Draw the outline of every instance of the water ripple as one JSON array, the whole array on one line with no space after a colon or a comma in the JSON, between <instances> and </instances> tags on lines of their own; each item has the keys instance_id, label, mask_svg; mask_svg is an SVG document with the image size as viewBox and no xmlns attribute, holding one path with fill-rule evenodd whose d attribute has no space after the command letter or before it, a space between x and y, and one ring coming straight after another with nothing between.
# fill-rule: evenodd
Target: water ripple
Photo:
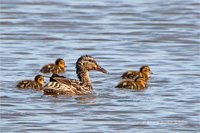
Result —
<instances>
[{"instance_id":1,"label":"water ripple","mask_svg":"<svg viewBox=\"0 0 200 133\"><path fill-rule=\"evenodd\" d=\"M199 101L199 83L200 77L199 72L200 60L199 45L199 1L195 0L191 1L182 1L178 0L168 1L155 0L149 1L135 1L125 0L121 1L107 0L100 1L96 0L90 1L86 0L77 2L70 0L66 1L62 0L57 1L51 0L45 2L41 0L34 1L18 0L12 1L2 0L1 5L1 46L0 50L1 54L1 91L0 95L1 101L1 132L39 132L44 131L67 132L113 132L120 131L133 132L182 132L186 131L193 132L197 132L199 127L199 121L198 116L200 109L198 105ZM90 73L90 78L94 88L94 94L86 96L51 96L45 95L40 91L20 89L15 88L18 81L26 79L34 79L35 75L41 74L39 71L43 65L54 62L57 58L63 58L68 66L66 76L70 78L76 79L75 63L80 56L85 54L92 55L102 67L109 71L109 75L105 75L101 73L92 71ZM149 82L149 88L142 91L122 89L114 88L121 79L122 73L128 70L138 70L143 65L149 65L154 73ZM44 80L48 82L48 77Z\"/></svg>"}]
</instances>

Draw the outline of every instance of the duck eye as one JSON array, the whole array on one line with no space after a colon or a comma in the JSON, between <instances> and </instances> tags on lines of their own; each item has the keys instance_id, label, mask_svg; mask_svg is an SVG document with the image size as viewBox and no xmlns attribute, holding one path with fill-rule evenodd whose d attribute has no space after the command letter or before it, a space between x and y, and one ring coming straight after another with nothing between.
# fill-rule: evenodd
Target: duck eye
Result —
<instances>
[{"instance_id":1,"label":"duck eye","mask_svg":"<svg viewBox=\"0 0 200 133\"><path fill-rule=\"evenodd\" d=\"M90 59L87 61L92 62L94 61Z\"/></svg>"}]
</instances>

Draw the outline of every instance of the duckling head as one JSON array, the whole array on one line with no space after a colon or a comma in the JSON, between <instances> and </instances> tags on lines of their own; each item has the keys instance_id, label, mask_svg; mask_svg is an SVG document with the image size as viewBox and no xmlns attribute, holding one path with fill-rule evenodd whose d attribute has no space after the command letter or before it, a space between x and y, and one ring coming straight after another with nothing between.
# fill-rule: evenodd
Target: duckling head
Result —
<instances>
[{"instance_id":1,"label":"duckling head","mask_svg":"<svg viewBox=\"0 0 200 133\"><path fill-rule=\"evenodd\" d=\"M63 68L66 68L67 66L66 67L65 62L62 58L58 58L55 62L55 64Z\"/></svg>"},{"instance_id":2,"label":"duckling head","mask_svg":"<svg viewBox=\"0 0 200 133\"><path fill-rule=\"evenodd\" d=\"M141 85L142 87L146 87L147 83L146 85L145 79L139 76L135 79L135 81L136 83Z\"/></svg>"},{"instance_id":3,"label":"duckling head","mask_svg":"<svg viewBox=\"0 0 200 133\"><path fill-rule=\"evenodd\" d=\"M40 84L47 83L44 81L44 77L41 75L37 75L36 77L35 75L35 80L33 81L40 83Z\"/></svg>"},{"instance_id":4,"label":"duckling head","mask_svg":"<svg viewBox=\"0 0 200 133\"><path fill-rule=\"evenodd\" d=\"M150 67L148 66L143 66L140 68L140 72L146 74L146 75L150 74L154 74L150 71Z\"/></svg>"},{"instance_id":5,"label":"duckling head","mask_svg":"<svg viewBox=\"0 0 200 133\"><path fill-rule=\"evenodd\" d=\"M92 57L88 55L83 55L85 56L81 56L77 61L76 64L76 71L77 75L80 71L86 71L93 70L100 71L100 72L108 74L108 70L107 72L105 69L98 65L94 58L92 58Z\"/></svg>"}]
</instances>

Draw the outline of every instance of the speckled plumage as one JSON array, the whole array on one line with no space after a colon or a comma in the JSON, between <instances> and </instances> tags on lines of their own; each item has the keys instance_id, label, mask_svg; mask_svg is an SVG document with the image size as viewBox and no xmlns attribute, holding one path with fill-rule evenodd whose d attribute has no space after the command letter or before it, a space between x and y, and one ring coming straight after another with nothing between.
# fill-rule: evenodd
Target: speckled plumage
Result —
<instances>
[{"instance_id":1,"label":"speckled plumage","mask_svg":"<svg viewBox=\"0 0 200 133\"><path fill-rule=\"evenodd\" d=\"M44 94L51 94L68 95L85 95L90 94L94 91L93 90L92 84L89 78L89 70L95 70L100 71L104 73L108 73L108 72L97 64L95 60L91 56L85 55L79 58L76 63L76 72L78 77L80 81L74 80L76 79L71 79L59 76L54 75L49 83L43 88L44 92Z\"/></svg>"},{"instance_id":2,"label":"speckled plumage","mask_svg":"<svg viewBox=\"0 0 200 133\"><path fill-rule=\"evenodd\" d=\"M127 72L123 73L122 78L125 79L134 79L139 76L145 79L145 82L149 81L149 77L150 79L149 74L153 74L152 73L150 70L149 66L143 66L141 67L139 72L137 71L125 71Z\"/></svg>"},{"instance_id":3,"label":"speckled plumage","mask_svg":"<svg viewBox=\"0 0 200 133\"><path fill-rule=\"evenodd\" d=\"M18 88L33 89L41 89L43 86L44 81L44 77L42 75L38 75L36 76L34 81L30 80L23 80L19 82L16 86Z\"/></svg>"},{"instance_id":4,"label":"speckled plumage","mask_svg":"<svg viewBox=\"0 0 200 133\"><path fill-rule=\"evenodd\" d=\"M45 74L50 73L55 73L62 74L66 72L66 71L65 67L66 69L65 63L63 59L60 58L56 60L55 63L56 64L52 64L44 65L40 71L41 72Z\"/></svg>"},{"instance_id":5,"label":"speckled plumage","mask_svg":"<svg viewBox=\"0 0 200 133\"><path fill-rule=\"evenodd\" d=\"M116 87L117 88L132 89L136 89L140 90L145 89L149 86L145 83L145 79L141 77L137 77L137 78L134 79L136 80L129 79L125 79L120 82L119 83Z\"/></svg>"}]
</instances>

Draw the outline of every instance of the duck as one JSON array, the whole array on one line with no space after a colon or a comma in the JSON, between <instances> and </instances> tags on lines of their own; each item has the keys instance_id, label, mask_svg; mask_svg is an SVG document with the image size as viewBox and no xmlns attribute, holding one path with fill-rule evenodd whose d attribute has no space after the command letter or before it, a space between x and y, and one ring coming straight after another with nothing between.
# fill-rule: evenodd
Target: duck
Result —
<instances>
[{"instance_id":1,"label":"duck","mask_svg":"<svg viewBox=\"0 0 200 133\"><path fill-rule=\"evenodd\" d=\"M62 74L66 72L66 69L64 69L68 67L65 65L65 61L61 58L58 58L55 62L55 64L50 64L44 65L40 71L40 72L45 74L54 73Z\"/></svg>"},{"instance_id":2,"label":"duck","mask_svg":"<svg viewBox=\"0 0 200 133\"><path fill-rule=\"evenodd\" d=\"M145 78L139 76L137 77L133 80L134 79L127 79L123 80L120 82L119 83L116 87L117 88L132 89L142 90L148 88L148 84L145 82Z\"/></svg>"},{"instance_id":3,"label":"duck","mask_svg":"<svg viewBox=\"0 0 200 133\"><path fill-rule=\"evenodd\" d=\"M47 83L44 81L44 76L40 75L36 75L34 81L32 80L25 80L19 81L17 85L16 84L16 88L20 88L31 89L39 89L39 90L43 87L43 83Z\"/></svg>"},{"instance_id":4,"label":"duck","mask_svg":"<svg viewBox=\"0 0 200 133\"><path fill-rule=\"evenodd\" d=\"M137 77L138 76L143 77L145 80L145 82L149 81L150 76L148 75L150 74L154 74L150 71L150 67L148 66L142 66L139 71L127 71L124 73L123 74L121 77L124 79L133 79Z\"/></svg>"},{"instance_id":5,"label":"duck","mask_svg":"<svg viewBox=\"0 0 200 133\"><path fill-rule=\"evenodd\" d=\"M43 91L44 91L44 95L87 95L92 93L93 91L93 87L89 77L89 72L90 70L94 70L99 71L103 73L108 74L108 71L103 68L99 65L97 63L93 57L89 55L83 55L77 60L76 65L76 73L79 80L74 79L70 79L63 76L55 75L55 74L50 78L50 82L44 86Z\"/></svg>"}]
</instances>

